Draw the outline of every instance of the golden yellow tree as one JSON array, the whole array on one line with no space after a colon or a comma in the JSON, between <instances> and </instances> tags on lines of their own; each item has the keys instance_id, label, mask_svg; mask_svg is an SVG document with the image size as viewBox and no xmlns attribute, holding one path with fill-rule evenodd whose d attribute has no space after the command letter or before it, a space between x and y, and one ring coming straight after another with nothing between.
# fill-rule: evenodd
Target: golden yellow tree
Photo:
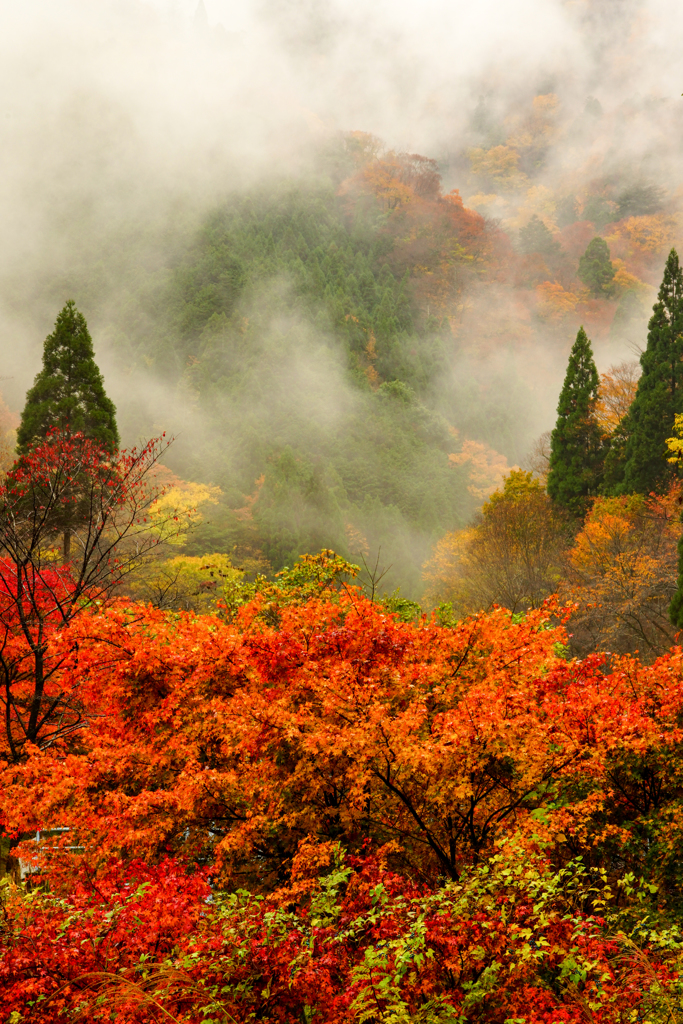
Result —
<instances>
[{"instance_id":1,"label":"golden yellow tree","mask_svg":"<svg viewBox=\"0 0 683 1024\"><path fill-rule=\"evenodd\" d=\"M635 361L625 361L620 364L611 366L608 370L600 375L598 398L595 409L596 418L600 426L607 435L612 433L629 410L635 396L638 382L641 372L639 364Z\"/></svg>"},{"instance_id":2,"label":"golden yellow tree","mask_svg":"<svg viewBox=\"0 0 683 1024\"><path fill-rule=\"evenodd\" d=\"M676 631L669 621L668 608L676 589L677 571L677 545L683 529L680 520L681 487L677 482L666 495L646 497L638 494L596 499L582 529L576 537L567 562L566 576L560 591L564 598L577 603L578 609L571 621L572 649L581 656L596 650L605 650L619 654L639 652L643 660L651 660L666 651L673 644Z\"/></svg>"},{"instance_id":3,"label":"golden yellow tree","mask_svg":"<svg viewBox=\"0 0 683 1024\"><path fill-rule=\"evenodd\" d=\"M567 543L566 525L563 517L553 505L541 484L531 472L513 469L505 479L502 488L494 493L484 505L479 518L466 530L448 534L437 544L431 559L424 565L425 599L433 605L449 601L458 615L486 609L496 604L517 612L539 607L546 598L557 589L561 575L563 556Z\"/></svg>"}]
</instances>

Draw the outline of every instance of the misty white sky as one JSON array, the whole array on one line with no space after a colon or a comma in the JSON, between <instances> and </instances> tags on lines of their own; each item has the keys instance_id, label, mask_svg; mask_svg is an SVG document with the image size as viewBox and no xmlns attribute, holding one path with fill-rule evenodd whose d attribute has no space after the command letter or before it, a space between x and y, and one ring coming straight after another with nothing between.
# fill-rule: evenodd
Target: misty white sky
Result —
<instances>
[{"instance_id":1,"label":"misty white sky","mask_svg":"<svg viewBox=\"0 0 683 1024\"><path fill-rule=\"evenodd\" d=\"M509 10L514 10L514 17L501 19L501 0L480 0L475 4L454 0L448 3L443 0L390 0L366 0L355 2L341 0L333 6L339 11L354 12L371 22L378 18L387 20L394 25L421 31L430 23L442 33L445 27L459 28L463 33L480 25L494 35L498 35L501 28L508 34L547 32L553 21L557 22L558 6L553 0L518 0ZM228 30L239 30L251 26L258 15L255 0L203 0L210 24L221 24ZM198 0L146 0L151 4L163 11L179 13L186 17L193 17L197 10Z\"/></svg>"},{"instance_id":2,"label":"misty white sky","mask_svg":"<svg viewBox=\"0 0 683 1024\"><path fill-rule=\"evenodd\" d=\"M240 31L248 27L252 20L253 12L252 0L205 0L205 6L210 25L221 23L228 31ZM150 4L164 11L177 12L188 17L193 17L197 9L197 0L147 0Z\"/></svg>"}]
</instances>

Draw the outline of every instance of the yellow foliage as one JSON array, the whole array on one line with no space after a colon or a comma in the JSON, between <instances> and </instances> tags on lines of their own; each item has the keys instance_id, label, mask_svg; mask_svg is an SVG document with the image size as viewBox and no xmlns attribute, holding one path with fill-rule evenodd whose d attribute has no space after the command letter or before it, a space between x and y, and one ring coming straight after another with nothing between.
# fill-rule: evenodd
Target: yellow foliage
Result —
<instances>
[{"instance_id":1,"label":"yellow foliage","mask_svg":"<svg viewBox=\"0 0 683 1024\"><path fill-rule=\"evenodd\" d=\"M554 118L559 109L559 100L557 95L552 93L538 95L535 97L532 104L535 114L544 119Z\"/></svg>"},{"instance_id":2,"label":"yellow foliage","mask_svg":"<svg viewBox=\"0 0 683 1024\"><path fill-rule=\"evenodd\" d=\"M618 295L622 295L627 291L632 290L643 293L650 290L649 286L627 270L622 260L616 259L611 261L616 269L615 277L613 279L613 285Z\"/></svg>"},{"instance_id":3,"label":"yellow foliage","mask_svg":"<svg viewBox=\"0 0 683 1024\"><path fill-rule=\"evenodd\" d=\"M683 461L683 414L676 414L674 422L674 436L667 439L665 443L670 454L667 461L675 465L680 466Z\"/></svg>"},{"instance_id":4,"label":"yellow foliage","mask_svg":"<svg viewBox=\"0 0 683 1024\"><path fill-rule=\"evenodd\" d=\"M484 208L500 202L505 203L505 200L500 197L495 193L476 193L466 199L468 208Z\"/></svg>"},{"instance_id":5,"label":"yellow foliage","mask_svg":"<svg viewBox=\"0 0 683 1024\"><path fill-rule=\"evenodd\" d=\"M379 138L369 133L357 130L349 132L345 134L345 143L347 151L351 154L357 166L362 166L379 158L383 148L383 144Z\"/></svg>"},{"instance_id":6,"label":"yellow foliage","mask_svg":"<svg viewBox=\"0 0 683 1024\"><path fill-rule=\"evenodd\" d=\"M464 440L461 452L449 455L449 461L454 466L469 466L469 477L468 490L471 495L479 500L484 500L499 486L506 473L510 472L510 468L505 457L484 443L468 440Z\"/></svg>"},{"instance_id":7,"label":"yellow foliage","mask_svg":"<svg viewBox=\"0 0 683 1024\"><path fill-rule=\"evenodd\" d=\"M519 120L512 118L516 124L507 141L509 145L522 149L547 144L557 130L556 120L559 109L559 101L556 94L537 95L533 100L531 113Z\"/></svg>"},{"instance_id":8,"label":"yellow foliage","mask_svg":"<svg viewBox=\"0 0 683 1024\"><path fill-rule=\"evenodd\" d=\"M156 607L177 610L191 610L203 613L211 613L223 609L228 612L234 609L244 588L244 572L234 567L228 555L220 552L197 557L180 555L167 560L148 564L136 578L129 588L133 597L153 603Z\"/></svg>"},{"instance_id":9,"label":"yellow foliage","mask_svg":"<svg viewBox=\"0 0 683 1024\"><path fill-rule=\"evenodd\" d=\"M634 361L612 366L605 372L600 375L600 384L597 401L595 407L595 413L598 423L605 434L611 434L628 411L635 396L640 375L640 365Z\"/></svg>"},{"instance_id":10,"label":"yellow foliage","mask_svg":"<svg viewBox=\"0 0 683 1024\"><path fill-rule=\"evenodd\" d=\"M458 608L467 603L467 573L468 551L476 535L474 527L448 533L437 542L430 558L423 567L423 579L425 583L424 600L428 606L435 606L447 601L451 602Z\"/></svg>"},{"instance_id":11,"label":"yellow foliage","mask_svg":"<svg viewBox=\"0 0 683 1024\"><path fill-rule=\"evenodd\" d=\"M633 520L636 515L642 514L645 500L642 495L630 495L625 498L602 498L596 502L583 528L577 536L574 547L570 554L570 562L574 568L584 573L597 574L609 574L622 559L623 555L628 548L633 531Z\"/></svg>"},{"instance_id":12,"label":"yellow foliage","mask_svg":"<svg viewBox=\"0 0 683 1024\"><path fill-rule=\"evenodd\" d=\"M640 254L650 256L664 253L674 244L676 235L676 222L674 218L663 213L628 218L617 227L613 235L605 239L609 245L611 240L624 239L627 243L632 255Z\"/></svg>"},{"instance_id":13,"label":"yellow foliage","mask_svg":"<svg viewBox=\"0 0 683 1024\"><path fill-rule=\"evenodd\" d=\"M163 493L154 503L150 510L151 526L165 542L178 546L185 545L190 527L198 524L204 518L200 507L209 504L216 504L221 494L220 488L203 484L178 480Z\"/></svg>"},{"instance_id":14,"label":"yellow foliage","mask_svg":"<svg viewBox=\"0 0 683 1024\"><path fill-rule=\"evenodd\" d=\"M642 659L649 660L664 652L673 643L675 631L668 618L668 607L677 587L677 546L682 530L679 512L680 487L674 486L667 495L647 497L640 495L596 499L570 553L562 596L580 605L572 623L574 649L581 655L597 649L621 653L639 652Z\"/></svg>"},{"instance_id":15,"label":"yellow foliage","mask_svg":"<svg viewBox=\"0 0 683 1024\"><path fill-rule=\"evenodd\" d=\"M391 210L407 205L415 199L415 192L402 178L404 169L394 153L388 153L384 159L376 159L366 164L358 174L349 179L340 186L339 194L343 196L351 190L357 190L362 194L374 196L386 209Z\"/></svg>"},{"instance_id":16,"label":"yellow foliage","mask_svg":"<svg viewBox=\"0 0 683 1024\"><path fill-rule=\"evenodd\" d=\"M540 483L530 472L514 470L505 478L503 487L492 495L483 507L481 517L468 529L448 534L438 542L429 561L423 566L423 578L426 584L425 600L433 605L449 601L458 614L466 614L500 604L514 612L537 607L557 588L565 540L565 527Z\"/></svg>"},{"instance_id":17,"label":"yellow foliage","mask_svg":"<svg viewBox=\"0 0 683 1024\"><path fill-rule=\"evenodd\" d=\"M468 208L473 209L487 217L501 219L505 218L509 210L509 205L505 197L501 196L496 193L477 193L467 198L466 203Z\"/></svg>"},{"instance_id":18,"label":"yellow foliage","mask_svg":"<svg viewBox=\"0 0 683 1024\"><path fill-rule=\"evenodd\" d=\"M489 177L502 183L510 181L519 177L519 152L508 146L500 145L487 150L476 148L470 149L468 153L472 170L475 175Z\"/></svg>"},{"instance_id":19,"label":"yellow foliage","mask_svg":"<svg viewBox=\"0 0 683 1024\"><path fill-rule=\"evenodd\" d=\"M16 429L19 424L19 416L11 411L0 394L0 480L4 476L14 462L16 441Z\"/></svg>"},{"instance_id":20,"label":"yellow foliage","mask_svg":"<svg viewBox=\"0 0 683 1024\"><path fill-rule=\"evenodd\" d=\"M503 504L518 505L525 502L531 497L538 497L544 493L544 489L540 482L535 478L532 472L514 468L504 477L502 489L496 490L482 506L482 515L486 518L493 518L496 512Z\"/></svg>"},{"instance_id":21,"label":"yellow foliage","mask_svg":"<svg viewBox=\"0 0 683 1024\"><path fill-rule=\"evenodd\" d=\"M578 304L580 296L571 291L566 289L558 282L546 281L537 286L536 291L538 298L537 313L542 319L552 321L560 321L573 312Z\"/></svg>"},{"instance_id":22,"label":"yellow foliage","mask_svg":"<svg viewBox=\"0 0 683 1024\"><path fill-rule=\"evenodd\" d=\"M532 216L537 215L549 230L553 231L557 230L556 219L556 204L554 192L546 186L536 184L528 189L523 203L519 208L515 217L505 225L512 229L518 229L528 223Z\"/></svg>"},{"instance_id":23,"label":"yellow foliage","mask_svg":"<svg viewBox=\"0 0 683 1024\"><path fill-rule=\"evenodd\" d=\"M0 480L3 479L15 460L16 431L11 430L0 433Z\"/></svg>"}]
</instances>

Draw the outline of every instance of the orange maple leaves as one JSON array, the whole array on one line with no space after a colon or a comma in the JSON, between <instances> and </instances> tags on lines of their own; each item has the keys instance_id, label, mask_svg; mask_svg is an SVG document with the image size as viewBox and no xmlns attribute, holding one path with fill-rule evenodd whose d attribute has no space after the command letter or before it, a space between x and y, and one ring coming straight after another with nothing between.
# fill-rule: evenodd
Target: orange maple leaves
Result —
<instances>
[{"instance_id":1,"label":"orange maple leaves","mask_svg":"<svg viewBox=\"0 0 683 1024\"><path fill-rule=\"evenodd\" d=\"M502 609L468 619L452 630L423 619L418 625L399 622L352 588L332 599L314 597L303 603L251 602L232 625L213 616L175 615L123 604L104 613L86 613L73 625L62 673L79 675L81 699L90 707L88 728L78 739L32 757L5 795L4 814L16 829L54 822L71 827L93 854L96 849L154 858L164 849L212 860L221 874L269 889L285 876L300 842L308 836L358 849L366 840L399 842L404 863L425 876L457 878L463 866L483 856L500 834L539 827L535 813L566 791L583 821L595 812L590 793L601 787L612 750L655 735L657 729L618 674L605 683L598 656L576 666L560 657L565 636L552 605L531 613L517 623ZM588 784L585 799L575 795Z\"/></svg>"},{"instance_id":2,"label":"orange maple leaves","mask_svg":"<svg viewBox=\"0 0 683 1024\"><path fill-rule=\"evenodd\" d=\"M345 564L328 552L304 561L238 611L236 618L166 612L123 602L88 609L48 640L62 690L74 684L87 713L82 727L2 772L0 806L8 832L59 824L65 845L80 849L65 856L53 836L41 856L54 888L63 880L65 897L12 898L0 964L10 993L2 1007L42 994L69 1009L77 999L97 1021L106 990L122 1020L145 1020L155 1002L194 1024L199 996L209 1005L220 979L224 1009L237 1021L256 1011L268 1020L297 1021L305 1004L340 1024L369 1009L380 978L411 1015L437 994L444 1006L465 1006L484 964L507 973L482 1019L495 1024L498 1002L536 1022L581 1019L580 1006L565 989L548 987L573 956L594 999L639 1006L644 984L629 987L611 933L572 904L578 883L595 899L595 881L578 882L576 854L638 872L654 851L659 901L677 900L677 854L683 829L680 811L683 672L677 649L649 667L625 657L607 668L603 655L567 661L563 621L570 610L551 603L520 617L498 608L446 628L434 620L402 623L344 580ZM206 898L205 873L221 886L252 892ZM132 927L138 917L157 934L155 947ZM397 973L403 955L411 957L411 975ZM543 954L527 954L530 935Z\"/></svg>"}]
</instances>

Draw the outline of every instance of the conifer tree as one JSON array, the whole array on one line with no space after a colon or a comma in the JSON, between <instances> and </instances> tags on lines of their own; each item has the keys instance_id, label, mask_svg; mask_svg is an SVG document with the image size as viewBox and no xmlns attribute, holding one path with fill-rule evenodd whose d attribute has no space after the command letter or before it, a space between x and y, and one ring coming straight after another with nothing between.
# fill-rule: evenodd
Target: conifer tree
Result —
<instances>
[{"instance_id":1,"label":"conifer tree","mask_svg":"<svg viewBox=\"0 0 683 1024\"><path fill-rule=\"evenodd\" d=\"M526 225L519 230L521 252L526 255L537 253L550 258L556 258L563 255L562 247L541 219L535 213Z\"/></svg>"},{"instance_id":2,"label":"conifer tree","mask_svg":"<svg viewBox=\"0 0 683 1024\"><path fill-rule=\"evenodd\" d=\"M45 339L43 357L43 368L37 375L33 386L28 392L17 435L17 449L20 456L27 456L35 444L41 442L54 427L67 436L81 433L87 440L96 442L107 452L113 454L119 444L114 405L105 393L102 376L95 362L92 342L85 319L70 299L58 315L53 333ZM53 523L54 531L62 533L64 559L69 560L72 529L82 514L78 480L73 481L74 498L71 505L65 505Z\"/></svg>"},{"instance_id":3,"label":"conifer tree","mask_svg":"<svg viewBox=\"0 0 683 1024\"><path fill-rule=\"evenodd\" d=\"M597 494L601 479L604 450L602 434L595 415L595 404L598 396L599 378L594 361L590 342L582 326L571 351L564 383L559 399L557 423L551 435L551 448L547 490L550 497L574 515L585 515L589 497Z\"/></svg>"},{"instance_id":4,"label":"conifer tree","mask_svg":"<svg viewBox=\"0 0 683 1024\"><path fill-rule=\"evenodd\" d=\"M43 368L37 375L33 386L28 392L17 435L17 447L20 454L26 454L34 443L45 438L52 427L71 434L81 433L90 440L96 441L112 453L119 445L114 405L105 393L102 376L95 362L92 342L85 319L72 300L66 303L56 320L54 332L45 339L43 357Z\"/></svg>"},{"instance_id":5,"label":"conifer tree","mask_svg":"<svg viewBox=\"0 0 683 1024\"><path fill-rule=\"evenodd\" d=\"M648 493L661 490L666 487L674 472L672 465L668 461L667 438L672 435L676 413L683 413L683 274L676 251L672 250L667 260L662 283L649 325L647 347L641 356L642 373L633 403L624 422L625 443L623 480L616 489L618 493Z\"/></svg>"},{"instance_id":6,"label":"conifer tree","mask_svg":"<svg viewBox=\"0 0 683 1024\"><path fill-rule=\"evenodd\" d=\"M678 542L678 568L677 589L669 606L669 618L672 624L679 629L683 629L683 535Z\"/></svg>"},{"instance_id":7,"label":"conifer tree","mask_svg":"<svg viewBox=\"0 0 683 1024\"><path fill-rule=\"evenodd\" d=\"M612 283L615 276L615 270L610 258L610 249L603 238L596 236L589 244L585 252L580 259L577 273L582 282L597 296L609 294L612 290Z\"/></svg>"}]
</instances>

